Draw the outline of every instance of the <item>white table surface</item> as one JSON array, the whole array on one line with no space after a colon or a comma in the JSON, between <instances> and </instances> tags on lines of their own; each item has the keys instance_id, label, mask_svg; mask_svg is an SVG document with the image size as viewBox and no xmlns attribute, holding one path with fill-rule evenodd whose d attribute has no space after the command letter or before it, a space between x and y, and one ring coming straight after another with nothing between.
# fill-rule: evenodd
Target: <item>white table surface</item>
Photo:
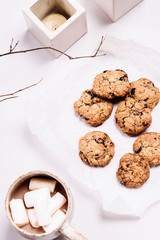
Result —
<instances>
[{"instance_id":1,"label":"white table surface","mask_svg":"<svg viewBox=\"0 0 160 240\"><path fill-rule=\"evenodd\" d=\"M67 172L62 172L59 166L52 162L54 155L40 143L39 139L31 133L25 119L25 115L24 106L26 101L32 94L36 95L37 91L42 87L38 86L23 93L19 94L19 98L1 102L0 113L0 141L1 145L0 150L1 163L0 172L0 235L2 240L19 240L24 238L18 235L11 227L5 214L4 203L6 192L12 182L20 175L34 169L42 169L51 171L62 178L70 187L73 194L75 205L72 222L72 225L85 235L90 240L107 239L112 240L121 239L125 240L146 239L158 239L159 234L160 202L155 204L146 211L141 219L131 219L109 216L104 216L97 198L87 189L83 187L77 187L76 183L67 174ZM114 24L92 0L78 0L85 8L87 12L88 28L88 33L69 49L67 53L75 56L92 53L101 37L103 35L107 33L122 39L133 39L141 44L151 47L160 52L160 13L159 15L160 4L159 0L145 0L135 8ZM8 56L0 58L0 94L8 93L34 83L44 77L43 86L54 80L54 74L58 71L63 75L63 67L60 63L64 62L66 66L72 70L72 62L62 55L59 65L55 65L56 61L47 51L40 52L21 55ZM18 49L23 49L41 46L40 44L27 29L21 10L27 0L16 0L12 1L6 0L0 0L0 52L4 52L8 50L12 38L20 41ZM59 237L59 240L65 238Z\"/></svg>"}]
</instances>

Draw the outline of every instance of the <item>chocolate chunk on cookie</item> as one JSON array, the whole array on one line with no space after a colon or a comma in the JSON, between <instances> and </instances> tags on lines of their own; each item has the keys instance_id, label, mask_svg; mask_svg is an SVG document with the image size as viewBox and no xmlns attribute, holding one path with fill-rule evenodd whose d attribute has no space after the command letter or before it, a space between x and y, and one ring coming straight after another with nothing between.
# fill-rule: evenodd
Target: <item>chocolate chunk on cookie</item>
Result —
<instances>
[{"instance_id":1,"label":"chocolate chunk on cookie","mask_svg":"<svg viewBox=\"0 0 160 240\"><path fill-rule=\"evenodd\" d=\"M80 138L79 142L80 150L80 154L79 152L80 157L85 164L92 166L104 166L108 164L110 162L114 155L115 151L115 145L107 134L103 132L98 131L95 131L88 133L84 136Z\"/></svg>"},{"instance_id":2,"label":"chocolate chunk on cookie","mask_svg":"<svg viewBox=\"0 0 160 240\"><path fill-rule=\"evenodd\" d=\"M150 108L146 107L146 102L144 101L137 101L132 98L128 98L127 100L123 101L118 105L115 115L116 123L119 125L123 132L128 134L132 136L135 135L137 135L142 132L151 125L152 121L151 110Z\"/></svg>"},{"instance_id":3,"label":"chocolate chunk on cookie","mask_svg":"<svg viewBox=\"0 0 160 240\"><path fill-rule=\"evenodd\" d=\"M97 95L103 98L112 99L116 97L123 97L128 93L130 88L129 83L128 76L126 72L122 70L118 69L116 70L106 70L102 73L96 76L94 80L93 87L93 92Z\"/></svg>"},{"instance_id":4,"label":"chocolate chunk on cookie","mask_svg":"<svg viewBox=\"0 0 160 240\"><path fill-rule=\"evenodd\" d=\"M113 104L109 101L101 98L95 95L92 90L87 90L83 92L79 100L74 103L74 108L76 113L86 120L86 122L92 126L96 126L95 127L100 125L107 119L108 119L112 112L113 106Z\"/></svg>"},{"instance_id":5,"label":"chocolate chunk on cookie","mask_svg":"<svg viewBox=\"0 0 160 240\"><path fill-rule=\"evenodd\" d=\"M116 174L117 174L118 181L123 185L129 188L137 188L143 185L149 177L150 175L150 167L148 161L142 157L137 154L126 153L120 160L119 167Z\"/></svg>"},{"instance_id":6,"label":"chocolate chunk on cookie","mask_svg":"<svg viewBox=\"0 0 160 240\"><path fill-rule=\"evenodd\" d=\"M152 109L158 104L160 97L160 93L158 88L154 86L153 82L150 80L146 78L142 78L138 80L130 83L130 90L127 96L133 98L138 101L138 100L142 100L146 102L147 106Z\"/></svg>"},{"instance_id":7,"label":"chocolate chunk on cookie","mask_svg":"<svg viewBox=\"0 0 160 240\"><path fill-rule=\"evenodd\" d=\"M136 151L134 152L139 154L139 156L140 156L147 159L149 162L150 166L160 165L160 133L154 132L148 132L150 133L145 133L139 136L135 142L134 141L133 150Z\"/></svg>"}]
</instances>

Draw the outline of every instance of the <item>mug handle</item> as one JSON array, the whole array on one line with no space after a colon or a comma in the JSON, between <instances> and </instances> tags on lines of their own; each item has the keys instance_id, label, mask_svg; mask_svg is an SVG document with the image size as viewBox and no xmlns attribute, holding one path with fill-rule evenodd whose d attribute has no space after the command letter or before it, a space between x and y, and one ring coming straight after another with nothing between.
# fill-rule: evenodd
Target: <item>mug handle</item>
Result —
<instances>
[{"instance_id":1,"label":"mug handle","mask_svg":"<svg viewBox=\"0 0 160 240\"><path fill-rule=\"evenodd\" d=\"M71 240L87 240L87 238L86 238L76 230L69 224L68 223L64 225L60 230L61 234L62 234L67 238Z\"/></svg>"}]
</instances>

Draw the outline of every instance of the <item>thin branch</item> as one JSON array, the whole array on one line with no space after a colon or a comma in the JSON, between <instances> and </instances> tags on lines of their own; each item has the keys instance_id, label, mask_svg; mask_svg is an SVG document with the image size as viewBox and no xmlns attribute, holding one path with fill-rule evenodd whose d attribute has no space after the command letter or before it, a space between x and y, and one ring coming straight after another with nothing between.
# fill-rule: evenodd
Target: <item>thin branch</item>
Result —
<instances>
[{"instance_id":1,"label":"thin branch","mask_svg":"<svg viewBox=\"0 0 160 240\"><path fill-rule=\"evenodd\" d=\"M17 41L12 49L12 53L13 51L17 46L19 42L20 41Z\"/></svg>"},{"instance_id":2,"label":"thin branch","mask_svg":"<svg viewBox=\"0 0 160 240\"><path fill-rule=\"evenodd\" d=\"M14 92L2 95L0 95L0 97L3 97L12 96L20 92L35 86L39 84L43 79L43 77L41 80L36 83L35 83L24 88L18 90Z\"/></svg>"},{"instance_id":3,"label":"thin branch","mask_svg":"<svg viewBox=\"0 0 160 240\"><path fill-rule=\"evenodd\" d=\"M11 96L13 97L8 97L0 100L0 102L4 102L3 101L15 98L19 97L17 96Z\"/></svg>"},{"instance_id":4,"label":"thin branch","mask_svg":"<svg viewBox=\"0 0 160 240\"><path fill-rule=\"evenodd\" d=\"M104 37L103 35L101 38L100 44L99 44L97 49L95 53L95 54L88 56L81 56L72 58L71 60L74 59L87 58L92 58L101 56L105 56L106 54L106 53L99 55L98 56L98 52L99 52L102 45L106 38L106 36Z\"/></svg>"},{"instance_id":5,"label":"thin branch","mask_svg":"<svg viewBox=\"0 0 160 240\"><path fill-rule=\"evenodd\" d=\"M13 48L13 38L10 45L10 51L5 53L0 54L0 58L1 57L14 54L26 53L36 51L48 49L48 50L52 50L58 52L63 55L70 59L71 60L86 58L92 58L101 56L105 56L106 54L107 53L98 55L98 53L105 39L104 35L103 37L102 35L101 41L96 51L93 55L89 55L83 56L73 57L69 55L62 51L55 48L49 47L41 47L30 49L15 51L14 51L17 46L19 42L18 40L14 46Z\"/></svg>"},{"instance_id":6,"label":"thin branch","mask_svg":"<svg viewBox=\"0 0 160 240\"><path fill-rule=\"evenodd\" d=\"M10 52L9 50L10 53L13 52L13 51L17 46L19 42L19 41L16 42L14 46L13 47L13 43L14 39L12 38L10 45Z\"/></svg>"},{"instance_id":7,"label":"thin branch","mask_svg":"<svg viewBox=\"0 0 160 240\"><path fill-rule=\"evenodd\" d=\"M94 56L96 57L98 53L99 52L102 45L106 38L106 36L102 36L101 41L97 49L97 51L96 51Z\"/></svg>"}]
</instances>

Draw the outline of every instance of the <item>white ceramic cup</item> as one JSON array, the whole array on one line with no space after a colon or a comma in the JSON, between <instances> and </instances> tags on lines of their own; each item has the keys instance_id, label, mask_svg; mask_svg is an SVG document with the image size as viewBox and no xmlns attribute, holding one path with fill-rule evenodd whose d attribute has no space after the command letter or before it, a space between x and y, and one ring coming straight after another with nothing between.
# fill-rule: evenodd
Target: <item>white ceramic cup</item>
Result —
<instances>
[{"instance_id":1,"label":"white ceramic cup","mask_svg":"<svg viewBox=\"0 0 160 240\"><path fill-rule=\"evenodd\" d=\"M62 234L63 235L69 239L74 240L88 240L73 228L71 226L69 223L71 219L71 215L73 208L73 199L70 190L61 179L49 172L43 171L38 171L40 170L36 171L32 171L21 176L13 182L8 191L6 196L5 203L5 208L7 216L9 220L9 221L16 231L23 236L29 239L39 240L43 239L44 240L49 240L57 238L58 236ZM42 233L38 234L36 233L30 233L19 227L15 224L12 218L10 209L9 204L13 194L18 187L24 182L30 179L35 176L40 177L42 176L48 178L46 177L52 178L58 182L62 187L65 192L68 202L66 213L66 217L63 223L54 231L50 233Z\"/></svg>"}]
</instances>

